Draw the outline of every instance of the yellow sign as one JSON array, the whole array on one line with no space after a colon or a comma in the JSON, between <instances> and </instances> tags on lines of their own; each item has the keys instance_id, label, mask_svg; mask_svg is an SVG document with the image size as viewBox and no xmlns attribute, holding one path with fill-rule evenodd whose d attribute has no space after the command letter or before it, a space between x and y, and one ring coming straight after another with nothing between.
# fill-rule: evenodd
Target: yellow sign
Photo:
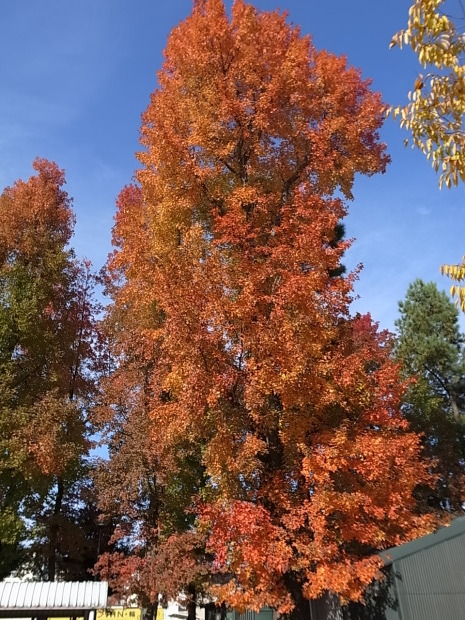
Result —
<instances>
[{"instance_id":1,"label":"yellow sign","mask_svg":"<svg viewBox=\"0 0 465 620\"><path fill-rule=\"evenodd\" d=\"M132 608L114 607L104 610L98 610L96 614L96 620L140 620L141 616L141 610L138 608ZM163 609L158 607L157 613L156 620L163 620L164 616Z\"/></svg>"}]
</instances>

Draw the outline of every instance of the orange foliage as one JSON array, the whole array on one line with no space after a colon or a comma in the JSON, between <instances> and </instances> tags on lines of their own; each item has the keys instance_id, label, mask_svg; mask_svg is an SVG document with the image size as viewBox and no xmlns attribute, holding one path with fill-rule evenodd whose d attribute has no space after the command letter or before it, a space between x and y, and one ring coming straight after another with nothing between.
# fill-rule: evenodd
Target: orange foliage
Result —
<instances>
[{"instance_id":1,"label":"orange foliage","mask_svg":"<svg viewBox=\"0 0 465 620\"><path fill-rule=\"evenodd\" d=\"M34 169L39 173L26 181L19 180L11 187L5 189L1 196L0 221L0 260L4 261L9 252L18 252L22 257L37 258L39 249L43 258L47 251L56 251L57 246L63 248L71 237L74 223L74 215L71 209L71 201L62 187L65 182L64 172L53 162L38 158L33 163Z\"/></svg>"},{"instance_id":2,"label":"orange foliage","mask_svg":"<svg viewBox=\"0 0 465 620\"><path fill-rule=\"evenodd\" d=\"M75 567L64 549L69 549L72 557L76 557L68 543L76 531L76 519L67 512L72 496L84 475L84 459L90 448L87 408L94 392L97 367L96 334L92 293L95 280L88 261L78 262L68 244L73 231L74 219L71 200L64 189L65 174L55 163L36 158L33 165L36 173L26 181L19 180L0 194L0 443L1 447L0 472L3 507L17 515L33 533L29 534L31 563L52 581L64 565ZM79 549L80 557L84 558L86 551Z\"/></svg>"},{"instance_id":3,"label":"orange foliage","mask_svg":"<svg viewBox=\"0 0 465 620\"><path fill-rule=\"evenodd\" d=\"M109 265L121 280L114 291L115 309L131 306L136 317L145 317L139 328L131 321L135 342L145 341L153 367L149 377L153 448L175 461L181 444L201 445L208 482L198 506L200 530L208 533L207 547L222 578L211 592L240 609L270 604L285 613L328 588L345 599L357 599L379 569L373 551L405 540L428 528L428 520L416 516L412 493L417 483L429 481L425 464L419 460L418 438L409 432L398 408L402 390L386 334L378 334L369 317L351 319L348 312L354 276L332 277L349 242L336 242L336 227L346 212L344 198L350 198L354 174L384 172L388 159L376 133L382 119L382 103L356 70L347 67L344 59L318 50L277 12L261 13L241 0L235 0L229 20L221 0L196 1L191 16L170 34L158 88L143 118L141 168L137 175L139 187L126 188L121 195L114 233L117 249Z\"/></svg>"},{"instance_id":4,"label":"orange foliage","mask_svg":"<svg viewBox=\"0 0 465 620\"><path fill-rule=\"evenodd\" d=\"M25 181L19 180L0 194L0 277L2 285L0 311L2 326L0 362L0 376L4 389L2 403L12 415L9 440L20 458L33 457L24 463L28 475L62 476L68 465L72 467L89 448L86 426L82 411L84 400L88 398L93 388L88 365L95 360L93 345L95 331L92 322L93 305L91 299L94 280L88 261L78 262L67 245L73 232L74 220L71 200L63 188L65 176L55 163L38 158L32 163L37 174Z\"/></svg>"}]
</instances>

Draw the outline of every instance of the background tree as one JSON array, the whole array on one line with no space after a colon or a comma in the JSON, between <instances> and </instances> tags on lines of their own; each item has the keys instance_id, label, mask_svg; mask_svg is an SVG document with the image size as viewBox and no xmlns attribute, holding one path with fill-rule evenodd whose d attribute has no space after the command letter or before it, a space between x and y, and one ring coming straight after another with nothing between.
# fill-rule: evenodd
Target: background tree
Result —
<instances>
[{"instance_id":1,"label":"background tree","mask_svg":"<svg viewBox=\"0 0 465 620\"><path fill-rule=\"evenodd\" d=\"M89 429L86 417L86 405L93 388L91 366L95 358L93 347L94 338L92 292L93 280L88 263L79 263L67 245L73 232L74 218L70 200L63 189L64 173L54 163L39 158L33 163L37 174L26 181L18 181L0 195L0 458L1 540L11 544L13 531L24 534L25 522L20 515L40 529L41 550L37 552L36 559L41 565L40 574L52 581L57 573L57 558L60 538L66 524L63 509L69 493L82 473L82 463L89 450Z\"/></svg>"},{"instance_id":2,"label":"background tree","mask_svg":"<svg viewBox=\"0 0 465 620\"><path fill-rule=\"evenodd\" d=\"M461 513L465 497L465 429L464 422L465 400L465 378L464 337L459 330L457 309L443 292L439 292L435 284L417 280L409 286L404 301L399 303L400 317L396 322L398 333L395 350L396 358L401 362L404 376L415 378L405 395L404 411L413 429L422 434L426 452L435 462L434 472L439 475L435 488L424 490L423 500L435 509Z\"/></svg>"},{"instance_id":3,"label":"background tree","mask_svg":"<svg viewBox=\"0 0 465 620\"><path fill-rule=\"evenodd\" d=\"M197 0L191 16L170 34L157 89L143 118L139 197L119 204L116 259L125 268L117 305L129 306L137 320L150 310L152 322L134 323L135 333L156 349L146 384L152 444L168 471L183 459L187 450L200 446L206 486L199 477L192 500L197 517L190 532L205 536L219 585L209 591L233 606L258 608L267 603L292 618L308 618L308 599L330 589L344 600L357 599L379 569L373 550L402 542L427 527L428 520L414 514L413 488L429 478L418 456L419 438L408 431L399 407L402 390L386 334L378 334L368 317L350 318L348 308L354 275L336 275L347 242L340 240L339 224L346 211L340 195L350 199L354 174L382 172L388 160L376 134L384 111L379 97L343 59L319 51L278 13L261 13L241 0L234 2L230 20L221 0Z\"/></svg>"},{"instance_id":4,"label":"background tree","mask_svg":"<svg viewBox=\"0 0 465 620\"><path fill-rule=\"evenodd\" d=\"M109 542L114 529L111 521L102 519L102 512L98 509L96 491L92 484L93 462L82 463L82 470L78 472L74 481L70 480L65 485L60 513L54 514L54 496L53 491L44 498L38 494L28 498L25 513L33 515L33 523L28 532L28 543L22 564L22 572L35 575L39 579L48 579L48 564L46 560L48 553L50 520L57 524L55 564L55 578L71 581L87 581L92 578L93 569L100 555L109 550Z\"/></svg>"}]
</instances>

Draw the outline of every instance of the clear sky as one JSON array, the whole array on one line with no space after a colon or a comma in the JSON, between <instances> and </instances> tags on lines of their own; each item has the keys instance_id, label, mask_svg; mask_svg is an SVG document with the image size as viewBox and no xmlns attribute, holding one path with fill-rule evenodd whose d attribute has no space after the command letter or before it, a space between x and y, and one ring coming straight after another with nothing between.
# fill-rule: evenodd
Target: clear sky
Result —
<instances>
[{"instance_id":1,"label":"clear sky","mask_svg":"<svg viewBox=\"0 0 465 620\"><path fill-rule=\"evenodd\" d=\"M130 180L137 163L133 153L138 149L140 118L156 85L155 71L161 66L163 49L170 30L191 11L191 0L3 0L0 13L0 188L31 175L31 162L37 155L52 159L67 171L68 191L73 198L77 221L74 245L78 255L90 257L96 269L102 266L110 249L110 236L116 194ZM465 251L463 228L465 205L465 187L450 191L437 189L437 177L421 154L403 147L404 133L389 119L381 132L393 160L386 174L357 180L346 226L347 236L356 239L344 262L350 268L361 262L364 267L355 291L360 298L354 302L353 310L370 311L381 326L392 329L397 313L397 301L403 297L409 283L417 277L438 282L439 287L448 290L450 282L439 274L440 263L458 262ZM279 8L289 12L289 20L311 35L316 46L348 57L349 64L355 65L391 105L405 102L407 90L411 89L418 69L414 56L407 51L387 50L393 33L405 26L410 0L392 0L383 3L366 0L255 0L254 5L263 10Z\"/></svg>"}]
</instances>

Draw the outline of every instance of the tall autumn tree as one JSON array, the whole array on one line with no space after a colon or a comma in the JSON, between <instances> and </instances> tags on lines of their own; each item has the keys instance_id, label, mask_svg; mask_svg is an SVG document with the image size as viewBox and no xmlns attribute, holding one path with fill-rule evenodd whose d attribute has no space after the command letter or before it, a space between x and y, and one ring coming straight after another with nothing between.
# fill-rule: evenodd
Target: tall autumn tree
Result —
<instances>
[{"instance_id":1,"label":"tall autumn tree","mask_svg":"<svg viewBox=\"0 0 465 620\"><path fill-rule=\"evenodd\" d=\"M439 511L462 512L465 498L465 427L464 423L465 403L465 377L464 336L460 333L457 309L444 292L439 292L435 284L417 280L408 287L405 299L399 303L400 318L396 321L397 337L395 349L396 357L401 364L404 375L414 379L406 392L403 407L413 429L422 434L425 450L434 461L435 472L438 476L435 486L422 492L422 500Z\"/></svg>"},{"instance_id":2,"label":"tall autumn tree","mask_svg":"<svg viewBox=\"0 0 465 620\"><path fill-rule=\"evenodd\" d=\"M125 268L114 309L130 307L132 317L151 312L151 322L131 323L127 333L138 343L143 338L153 364L145 381L151 443L167 470L201 445L204 484L199 480L189 508L197 517L187 533L204 536L213 573L210 594L238 608L272 606L291 619L308 619L308 599L330 590L345 600L358 599L379 568L374 550L400 543L427 527L428 520L415 514L414 488L429 477L419 457L419 438L408 430L400 406L402 387L387 334L377 332L369 317L350 318L349 309L354 273L343 277L339 261L349 242L341 240L340 221L347 211L343 199L350 199L354 175L383 172L388 160L377 134L383 110L380 98L343 59L319 50L278 12L262 13L241 0L234 1L230 19L221 0L196 0L191 16L171 32L157 88L142 119L139 187L131 189L131 202L120 201L115 230L118 242L114 260Z\"/></svg>"},{"instance_id":3,"label":"tall autumn tree","mask_svg":"<svg viewBox=\"0 0 465 620\"><path fill-rule=\"evenodd\" d=\"M38 557L42 575L52 581L56 574L61 535L66 524L62 517L68 491L82 473L82 460L89 448L85 407L92 388L91 367L94 355L92 345L94 337L92 296L93 278L88 264L78 262L68 244L73 231L74 218L69 197L63 188L65 181L64 173L54 163L39 158L33 163L37 174L26 181L18 181L0 195L0 462L1 540L10 540L14 529L19 532L24 523L18 516L22 513L27 523L39 529L35 532L42 542Z\"/></svg>"}]
</instances>

